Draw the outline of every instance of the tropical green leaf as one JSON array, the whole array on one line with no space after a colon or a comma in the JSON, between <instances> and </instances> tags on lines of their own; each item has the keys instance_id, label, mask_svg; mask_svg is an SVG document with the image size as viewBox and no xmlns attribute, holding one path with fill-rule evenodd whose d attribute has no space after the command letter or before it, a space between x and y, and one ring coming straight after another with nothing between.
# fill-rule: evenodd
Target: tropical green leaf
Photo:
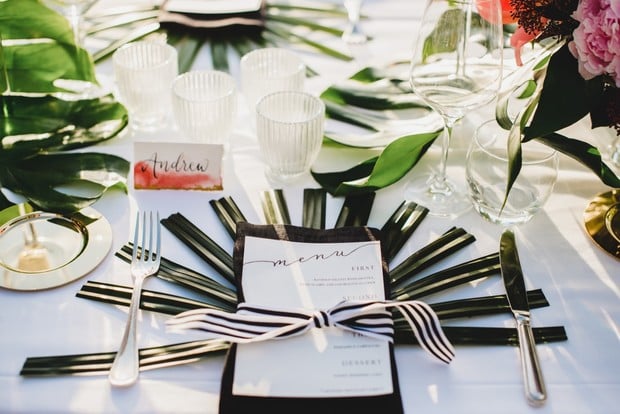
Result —
<instances>
[{"instance_id":1,"label":"tropical green leaf","mask_svg":"<svg viewBox=\"0 0 620 414\"><path fill-rule=\"evenodd\" d=\"M354 57L329 47L297 34L286 28L286 26L273 23L266 22L265 30L284 40L286 40L292 43L301 43L326 55L334 58L346 61L352 61Z\"/></svg>"},{"instance_id":2,"label":"tropical green leaf","mask_svg":"<svg viewBox=\"0 0 620 414\"><path fill-rule=\"evenodd\" d=\"M90 55L75 43L72 30L65 18L36 0L0 0L0 36L3 40L3 59L10 90L14 92L47 92L62 91L63 89L52 82L58 79L67 79L82 80L96 83L93 64Z\"/></svg>"},{"instance_id":3,"label":"tropical green leaf","mask_svg":"<svg viewBox=\"0 0 620 414\"><path fill-rule=\"evenodd\" d=\"M0 211L1 211L9 207L14 205L14 203L10 202L4 195L0 190Z\"/></svg>"},{"instance_id":4,"label":"tropical green leaf","mask_svg":"<svg viewBox=\"0 0 620 414\"><path fill-rule=\"evenodd\" d=\"M82 80L96 83L96 79L89 55L85 50L58 43L51 42L49 43L23 44L11 46L4 46L4 58L9 87L12 92L53 92L65 90L53 83L58 79L65 79Z\"/></svg>"},{"instance_id":5,"label":"tropical green leaf","mask_svg":"<svg viewBox=\"0 0 620 414\"><path fill-rule=\"evenodd\" d=\"M589 89L587 83L579 74L577 67L577 62L568 49L566 44L560 49L554 53L549 61L537 108L528 127L524 131L524 141L539 137L544 136L574 124L589 113L592 100L591 93L598 93ZM594 97L596 101L600 97Z\"/></svg>"},{"instance_id":6,"label":"tropical green leaf","mask_svg":"<svg viewBox=\"0 0 620 414\"><path fill-rule=\"evenodd\" d=\"M620 178L616 176L614 172L602 161L601 155L598 149L585 142L563 136L557 133L552 133L540 138L535 139L578 161L595 173L601 180L605 184L615 188L620 188Z\"/></svg>"},{"instance_id":7,"label":"tropical green leaf","mask_svg":"<svg viewBox=\"0 0 620 414\"><path fill-rule=\"evenodd\" d=\"M385 69L373 67L367 67L362 69L353 75L350 79L360 82L365 83L369 83L388 78L389 75Z\"/></svg>"},{"instance_id":8,"label":"tropical green leaf","mask_svg":"<svg viewBox=\"0 0 620 414\"><path fill-rule=\"evenodd\" d=\"M438 22L436 27L426 38L423 45L422 59L424 60L434 54L454 51L457 47L460 35L463 31L462 24L463 19L461 16L464 12L459 9L449 9L443 13Z\"/></svg>"},{"instance_id":9,"label":"tropical green leaf","mask_svg":"<svg viewBox=\"0 0 620 414\"><path fill-rule=\"evenodd\" d=\"M418 161L441 132L433 132L422 134L406 135L394 141L385 148L379 156L367 160L348 170L328 173L319 173L312 171L312 175L319 184L334 196L339 196L371 192L389 186L403 177Z\"/></svg>"},{"instance_id":10,"label":"tropical green leaf","mask_svg":"<svg viewBox=\"0 0 620 414\"><path fill-rule=\"evenodd\" d=\"M326 90L321 94L321 99L326 99L341 105L350 105L373 110L393 110L415 108L426 108L428 107L417 95L400 90L387 91L383 93L373 90L366 91L361 88L334 85Z\"/></svg>"},{"instance_id":11,"label":"tropical green leaf","mask_svg":"<svg viewBox=\"0 0 620 414\"><path fill-rule=\"evenodd\" d=\"M522 164L521 129L520 124L516 124L509 130L507 146L508 162L508 174L505 195L502 205L502 211L507 202L509 193L517 178L521 170Z\"/></svg>"},{"instance_id":12,"label":"tropical green leaf","mask_svg":"<svg viewBox=\"0 0 620 414\"><path fill-rule=\"evenodd\" d=\"M208 29L185 28L180 25L161 25L151 17L160 9L158 5L143 8L129 16L120 16L112 10L107 14L99 13L91 18L94 28L89 34L103 42L107 42L107 46L93 54L95 61L98 62L110 56L114 50L126 43L136 40L155 32L165 34L171 44L179 47L179 69L181 73L190 69L195 59L197 47L205 42L216 43L224 49L233 48L239 56L259 47L271 46L279 47L284 43L289 47L297 44L334 58L348 61L354 59L347 54L310 39L294 32L293 28L304 27L313 32L320 32L336 37L342 36L342 30L337 26L333 27L317 23L317 18L328 17L346 18L346 11L341 5L318 2L312 3L295 1L283 3L266 1L263 13L265 27L260 30L238 30L225 28L226 36L222 36L222 28L212 30ZM214 67L224 71L228 69L222 58L225 54L220 54L218 60L212 62ZM308 68L309 77L317 73L313 69Z\"/></svg>"},{"instance_id":13,"label":"tropical green leaf","mask_svg":"<svg viewBox=\"0 0 620 414\"><path fill-rule=\"evenodd\" d=\"M544 52L531 62L533 79L527 80L525 89L521 85L500 94L496 108L496 118L503 127L510 130L508 145L509 169L504 204L521 168L521 145L526 145L527 141L534 139L576 160L594 172L606 184L616 188L620 185L620 180L602 160L599 150L586 142L566 137L556 132L579 121L589 113L605 112L593 110L594 102L600 102L605 88L604 81L599 77L586 81L578 74L577 63L564 42L555 42L545 48ZM520 98L528 99L516 118L515 125L508 114L510 94L521 89ZM592 126L608 125L607 120L592 120Z\"/></svg>"},{"instance_id":14,"label":"tropical green leaf","mask_svg":"<svg viewBox=\"0 0 620 414\"><path fill-rule=\"evenodd\" d=\"M4 164L0 168L0 181L8 189L24 196L40 208L49 211L55 211L65 213L72 213L90 205L100 198L109 188L116 187L124 188L126 179L129 169L129 162L119 157L113 155L100 153L75 153L40 155ZM67 187L79 190L79 194L75 194L59 189L59 187Z\"/></svg>"},{"instance_id":15,"label":"tropical green leaf","mask_svg":"<svg viewBox=\"0 0 620 414\"><path fill-rule=\"evenodd\" d=\"M228 59L227 55L228 43L219 41L221 42L211 42L211 52L213 64L214 69L226 72L230 71L229 70Z\"/></svg>"},{"instance_id":16,"label":"tropical green leaf","mask_svg":"<svg viewBox=\"0 0 620 414\"><path fill-rule=\"evenodd\" d=\"M380 127L366 116L358 112L355 108L342 105L338 105L328 101L324 101L325 105L326 115L331 118L374 131L380 131Z\"/></svg>"},{"instance_id":17,"label":"tropical green leaf","mask_svg":"<svg viewBox=\"0 0 620 414\"><path fill-rule=\"evenodd\" d=\"M71 27L67 23L65 18L47 7L39 0L6 0L0 2L0 23L2 38L6 40L11 39L50 39L68 45L74 45L74 36Z\"/></svg>"},{"instance_id":18,"label":"tropical green leaf","mask_svg":"<svg viewBox=\"0 0 620 414\"><path fill-rule=\"evenodd\" d=\"M496 108L496 118L499 124L504 128L508 130L512 127L513 121L509 114L509 107L515 97L519 100L529 99L526 105L530 104L539 98L550 57L565 44L563 41L555 41L545 47L522 65L505 75L502 84L505 85L499 93Z\"/></svg>"},{"instance_id":19,"label":"tropical green leaf","mask_svg":"<svg viewBox=\"0 0 620 414\"><path fill-rule=\"evenodd\" d=\"M532 80L528 80L522 88L520 95L517 97L520 99L525 99L531 97L534 93L536 89L536 82Z\"/></svg>"},{"instance_id":20,"label":"tropical green leaf","mask_svg":"<svg viewBox=\"0 0 620 414\"><path fill-rule=\"evenodd\" d=\"M67 101L49 96L36 97L16 96L0 96L0 102L4 110L0 115L0 137L3 141L3 145L0 149L0 160L22 158L45 152L56 152L86 147L115 137L128 124L128 116L125 108L110 96L87 100Z\"/></svg>"},{"instance_id":21,"label":"tropical green leaf","mask_svg":"<svg viewBox=\"0 0 620 414\"><path fill-rule=\"evenodd\" d=\"M323 2L316 6L312 6L307 3L301 3L289 2L287 3L283 2L281 3L270 1L267 4L267 9L269 13L278 13L284 10L296 12L308 12L333 15L338 16L346 16L346 13L344 9L335 5L326 4Z\"/></svg>"},{"instance_id":22,"label":"tropical green leaf","mask_svg":"<svg viewBox=\"0 0 620 414\"><path fill-rule=\"evenodd\" d=\"M205 39L186 34L173 40L169 36L169 42L174 45L177 50L178 56L178 67L179 73L184 73L190 70L197 55L204 43Z\"/></svg>"},{"instance_id":23,"label":"tropical green leaf","mask_svg":"<svg viewBox=\"0 0 620 414\"><path fill-rule=\"evenodd\" d=\"M422 59L425 60L431 55L439 53L452 52L456 50L460 38L463 31L463 20L462 16L465 12L457 7L444 12L437 24L436 28L428 35L423 44ZM480 15L476 13L472 13L471 17L472 21L472 30L476 30L482 26Z\"/></svg>"},{"instance_id":24,"label":"tropical green leaf","mask_svg":"<svg viewBox=\"0 0 620 414\"><path fill-rule=\"evenodd\" d=\"M34 205L45 210L73 213L93 203L112 187L124 188L130 162L116 156L96 153L64 152L93 145L114 137L129 123L126 109L109 95L91 99L82 99L76 94L69 100L48 93L64 91L58 80L72 80L96 82L92 57L83 49L76 46L73 31L65 18L36 0L0 0L0 35L2 39L2 94L0 98L0 186L25 197ZM3 195L0 199L0 209L13 204Z\"/></svg>"},{"instance_id":25,"label":"tropical green leaf","mask_svg":"<svg viewBox=\"0 0 620 414\"><path fill-rule=\"evenodd\" d=\"M292 17L279 14L270 14L270 20L294 26L303 26L315 31L324 32L336 36L342 36L343 30L319 24L315 21L303 18Z\"/></svg>"},{"instance_id":26,"label":"tropical green leaf","mask_svg":"<svg viewBox=\"0 0 620 414\"><path fill-rule=\"evenodd\" d=\"M322 173L311 171L311 173L315 180L328 192L333 195L339 194L339 190L342 188L342 184L346 182L350 182L368 177L371 173L379 157L377 155L376 157L370 158L347 170L334 172ZM361 189L358 193L368 192L372 192L372 189ZM353 190L351 193L355 193Z\"/></svg>"}]
</instances>

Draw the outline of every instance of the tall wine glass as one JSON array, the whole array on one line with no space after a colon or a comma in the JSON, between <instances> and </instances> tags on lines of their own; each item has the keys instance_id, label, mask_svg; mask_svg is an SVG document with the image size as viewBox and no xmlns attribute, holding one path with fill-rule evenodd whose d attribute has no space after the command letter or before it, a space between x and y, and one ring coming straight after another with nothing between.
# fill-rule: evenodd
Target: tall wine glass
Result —
<instances>
[{"instance_id":1,"label":"tall wine glass","mask_svg":"<svg viewBox=\"0 0 620 414\"><path fill-rule=\"evenodd\" d=\"M51 7L63 15L69 22L73 31L75 43L79 46L83 46L84 38L83 15L97 0L46 0L46 3Z\"/></svg>"},{"instance_id":2,"label":"tall wine glass","mask_svg":"<svg viewBox=\"0 0 620 414\"><path fill-rule=\"evenodd\" d=\"M405 198L427 207L431 214L439 216L456 216L471 207L466 192L448 179L446 172L449 145L455 123L469 112L493 100L497 95L501 83L503 60L503 32L500 0L428 0L426 6L412 57L410 79L413 91L425 101L430 107L441 115L444 121L444 131L441 143L442 151L438 171L418 177L406 185Z\"/></svg>"},{"instance_id":3,"label":"tall wine glass","mask_svg":"<svg viewBox=\"0 0 620 414\"><path fill-rule=\"evenodd\" d=\"M353 45L365 43L368 39L366 35L362 30L360 24L360 18L363 0L345 0L343 1L348 17L348 25L343 33L342 37L345 42Z\"/></svg>"},{"instance_id":4,"label":"tall wine glass","mask_svg":"<svg viewBox=\"0 0 620 414\"><path fill-rule=\"evenodd\" d=\"M77 98L82 99L95 98L107 92L97 84L86 80L91 72L84 68L90 65L90 58L85 50L84 42L85 38L84 15L98 0L44 0L44 3L49 7L65 17L71 27L74 43L74 50L75 58L78 63L76 67L77 73L77 79L58 79L54 81L54 84L62 89L67 90L72 99Z\"/></svg>"}]
</instances>

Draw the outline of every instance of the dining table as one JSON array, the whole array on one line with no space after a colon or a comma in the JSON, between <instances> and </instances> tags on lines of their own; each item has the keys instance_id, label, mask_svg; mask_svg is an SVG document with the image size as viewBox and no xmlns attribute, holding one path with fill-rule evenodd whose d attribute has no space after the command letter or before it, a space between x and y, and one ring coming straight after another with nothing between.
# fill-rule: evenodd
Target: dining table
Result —
<instances>
[{"instance_id":1,"label":"dining table","mask_svg":"<svg viewBox=\"0 0 620 414\"><path fill-rule=\"evenodd\" d=\"M309 172L296 181L280 184L267 180L251 113L240 89L234 130L225 147L222 163L223 189L210 191L135 189L131 169L125 191L113 187L91 206L109 222L112 234L109 251L92 271L66 284L48 289L24 291L0 287L0 413L217 413L225 355L207 356L182 364L143 370L138 381L130 387L112 387L106 375L20 376L25 359L32 357L110 352L119 349L128 309L75 296L86 281L132 286L129 264L114 255L131 239L136 211L158 211L161 218L180 213L231 254L234 244L209 202L231 196L250 223L266 223L261 197L267 190L282 189L293 225L302 225L303 189L320 187ZM532 326L563 326L567 340L538 343L537 349L548 393L547 401L539 407L531 406L525 397L518 346L505 345L455 345L455 359L448 365L429 358L419 346L396 344L395 357L399 387L405 413L541 413L574 414L619 412L620 396L620 261L597 245L585 229L584 212L597 194L612 191L597 176L573 159L560 154L558 179L551 197L530 221L516 227L515 233L527 289L542 289L550 305L531 310ZM316 95L368 65L379 67L408 59L424 7L424 1L368 0L363 2L361 26L370 39L362 44L347 44L338 37L313 32L306 35L353 56L346 62L296 45L284 45L299 54L316 73L306 79L305 90ZM474 236L476 241L425 270L429 273L498 251L502 226L488 222L472 209L456 217L426 216L392 261L396 265L453 227L461 227ZM438 163L440 153L437 142L400 181L376 191L367 226L380 228L404 199L404 188L409 179ZM178 143L187 141L170 116L167 126L152 132L125 130L119 136L84 151L106 152L134 161L134 145L145 142ZM469 114L458 123L451 143L448 174L465 186L464 157L476 126L495 115L492 103ZM139 313L139 348L145 348L201 339L201 332L178 333L165 329L169 315L143 310ZM318 172L342 171L380 153L383 147L360 148L324 145L312 168ZM427 296L429 303L506 293L499 273ZM221 278L209 264L164 227L162 231L162 256L217 279ZM446 320L448 326L515 327L513 315L508 312ZM563 132L600 145L614 138L615 132L608 128L591 129L586 118ZM145 289L192 297L193 293L160 278L148 278ZM327 194L325 227L334 227L345 197ZM102 84L114 89L114 74L110 58L96 64L96 72ZM196 57L191 70L212 69L210 50L206 44ZM239 58L233 58L229 72L239 81ZM118 0L102 0L93 7L104 8ZM344 30L345 18L330 21ZM86 38L86 47L96 45Z\"/></svg>"}]
</instances>

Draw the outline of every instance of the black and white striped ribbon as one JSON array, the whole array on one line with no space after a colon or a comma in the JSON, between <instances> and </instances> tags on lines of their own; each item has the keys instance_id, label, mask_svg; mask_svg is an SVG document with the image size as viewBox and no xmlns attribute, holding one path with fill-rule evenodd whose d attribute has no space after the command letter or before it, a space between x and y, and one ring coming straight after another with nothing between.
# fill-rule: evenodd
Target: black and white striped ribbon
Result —
<instances>
[{"instance_id":1,"label":"black and white striped ribbon","mask_svg":"<svg viewBox=\"0 0 620 414\"><path fill-rule=\"evenodd\" d=\"M289 337L302 334L313 328L336 327L369 337L385 340L392 342L394 333L393 322L389 309L395 308L402 314L423 349L442 361L448 363L454 358L454 349L444 334L437 316L430 306L422 301L344 301L327 310L283 309L252 305L247 303L238 304L237 313L232 313L210 309L198 309L181 313L168 321L169 327L173 329L191 329L205 331L208 337L236 343L248 343Z\"/></svg>"}]
</instances>

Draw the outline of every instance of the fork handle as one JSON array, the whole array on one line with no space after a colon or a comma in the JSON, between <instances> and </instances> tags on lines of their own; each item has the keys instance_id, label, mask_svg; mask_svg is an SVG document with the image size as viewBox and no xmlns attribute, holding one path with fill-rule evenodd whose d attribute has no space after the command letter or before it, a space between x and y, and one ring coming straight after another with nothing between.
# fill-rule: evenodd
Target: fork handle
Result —
<instances>
[{"instance_id":1,"label":"fork handle","mask_svg":"<svg viewBox=\"0 0 620 414\"><path fill-rule=\"evenodd\" d=\"M116 355L109 373L109 381L114 386L129 386L135 383L139 376L139 357L137 343L137 317L144 277L136 278L134 287L132 292L128 318L120 347Z\"/></svg>"}]
</instances>

